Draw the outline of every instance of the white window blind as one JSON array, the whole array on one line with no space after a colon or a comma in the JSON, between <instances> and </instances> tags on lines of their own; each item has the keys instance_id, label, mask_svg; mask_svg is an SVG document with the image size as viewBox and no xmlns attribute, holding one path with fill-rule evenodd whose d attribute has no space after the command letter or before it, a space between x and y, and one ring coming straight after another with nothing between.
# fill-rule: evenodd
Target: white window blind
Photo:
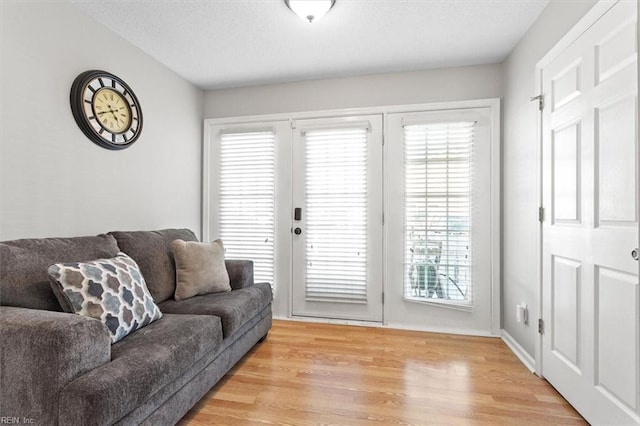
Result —
<instances>
[{"instance_id":1,"label":"white window blind","mask_svg":"<svg viewBox=\"0 0 640 426\"><path fill-rule=\"evenodd\" d=\"M268 282L273 285L274 274L275 192L275 131L257 131L253 132L222 133L220 139L219 224L219 232L226 249L226 259L249 259L254 261L254 277L256 282Z\"/></svg>"},{"instance_id":2,"label":"white window blind","mask_svg":"<svg viewBox=\"0 0 640 426\"><path fill-rule=\"evenodd\" d=\"M305 149L306 233L306 299L312 301L325 301L355 303L367 303L367 127L312 130L304 132Z\"/></svg>"},{"instance_id":3,"label":"white window blind","mask_svg":"<svg viewBox=\"0 0 640 426\"><path fill-rule=\"evenodd\" d=\"M445 123L404 125L405 251L405 297L438 301L453 301L470 305L472 292L471 258L472 196L472 158L475 122L449 122Z\"/></svg>"}]
</instances>

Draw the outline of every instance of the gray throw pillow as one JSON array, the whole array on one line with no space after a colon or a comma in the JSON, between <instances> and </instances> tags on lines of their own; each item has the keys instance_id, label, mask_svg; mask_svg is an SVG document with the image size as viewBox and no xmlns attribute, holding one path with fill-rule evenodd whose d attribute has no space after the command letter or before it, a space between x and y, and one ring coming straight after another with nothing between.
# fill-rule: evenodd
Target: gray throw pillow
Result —
<instances>
[{"instance_id":1,"label":"gray throw pillow","mask_svg":"<svg viewBox=\"0 0 640 426\"><path fill-rule=\"evenodd\" d=\"M48 268L51 286L65 311L98 319L106 325L111 335L112 343L115 343L130 333L162 317L162 313L154 302L148 290L144 279L135 261L124 253L120 252L115 257L82 262L56 263Z\"/></svg>"},{"instance_id":2,"label":"gray throw pillow","mask_svg":"<svg viewBox=\"0 0 640 426\"><path fill-rule=\"evenodd\" d=\"M219 292L231 291L229 278L225 263L223 242L219 239L211 243L187 242L179 239L172 242L172 248L176 266L176 283L175 300L183 300L198 295Z\"/></svg>"}]
</instances>

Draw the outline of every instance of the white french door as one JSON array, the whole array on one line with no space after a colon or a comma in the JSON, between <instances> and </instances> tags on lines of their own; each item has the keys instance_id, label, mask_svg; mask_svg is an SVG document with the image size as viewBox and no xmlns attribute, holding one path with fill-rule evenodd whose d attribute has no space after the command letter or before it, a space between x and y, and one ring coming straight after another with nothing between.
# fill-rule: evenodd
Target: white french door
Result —
<instances>
[{"instance_id":1,"label":"white french door","mask_svg":"<svg viewBox=\"0 0 640 426\"><path fill-rule=\"evenodd\" d=\"M542 226L543 307L542 374L592 424L626 425L640 423L639 334L640 301L638 287L638 264L631 252L638 247L638 147L637 54L636 1L620 1L542 70L542 85L546 103L543 115L543 203L547 216Z\"/></svg>"},{"instance_id":2,"label":"white french door","mask_svg":"<svg viewBox=\"0 0 640 426\"><path fill-rule=\"evenodd\" d=\"M387 311L389 325L440 331L491 334L499 324L499 307L496 298L497 281L493 273L495 234L495 171L499 137L493 134L493 107L424 111L422 113L389 114L386 121L388 138L386 158L386 259L388 267L386 275L390 281Z\"/></svg>"},{"instance_id":3,"label":"white french door","mask_svg":"<svg viewBox=\"0 0 640 426\"><path fill-rule=\"evenodd\" d=\"M292 255L292 315L382 322L382 120L381 114L353 117L300 120L294 122L292 166L293 170Z\"/></svg>"},{"instance_id":4,"label":"white french door","mask_svg":"<svg viewBox=\"0 0 640 426\"><path fill-rule=\"evenodd\" d=\"M488 100L440 105L438 110L425 106L368 109L352 116L338 110L334 118L313 118L312 114L280 115L261 120L244 117L232 121L214 120L206 121L203 174L203 239L208 241L223 237L228 256L254 259L256 279L271 282L274 288L273 315L376 322L394 327L480 334L491 334L499 324L499 226L499 100ZM383 145L383 121L387 140Z\"/></svg>"},{"instance_id":5,"label":"white french door","mask_svg":"<svg viewBox=\"0 0 640 426\"><path fill-rule=\"evenodd\" d=\"M236 259L251 259L254 263L254 279L258 282L270 282L276 296L272 305L275 312L287 312L286 295L290 273L289 213L290 209L290 163L291 129L288 120L279 121L221 124L207 126L204 150L203 195L203 241L212 241L218 238L223 239L226 257Z\"/></svg>"}]
</instances>

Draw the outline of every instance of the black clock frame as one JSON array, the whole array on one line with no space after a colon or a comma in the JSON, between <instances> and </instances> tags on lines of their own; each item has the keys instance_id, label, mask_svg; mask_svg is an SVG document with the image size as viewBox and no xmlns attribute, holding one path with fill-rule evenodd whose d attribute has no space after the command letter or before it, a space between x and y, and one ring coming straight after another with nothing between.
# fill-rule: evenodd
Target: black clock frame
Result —
<instances>
[{"instance_id":1,"label":"black clock frame","mask_svg":"<svg viewBox=\"0 0 640 426\"><path fill-rule=\"evenodd\" d=\"M78 75L75 79L71 87L70 96L70 104L73 116L77 124L81 130L91 141L104 148L112 150L122 150L132 145L139 137L141 133L143 124L143 116L139 101L133 91L122 79L111 73L100 70L89 70ZM90 82L101 77L106 78L116 82L125 89L122 95L128 95L132 98L133 102L129 107L137 110L137 119L136 130L131 138L124 143L115 143L105 138L98 132L94 128L89 122L90 118L86 116L84 108L84 93L85 89ZM113 84L112 86L102 86L117 90Z\"/></svg>"}]
</instances>

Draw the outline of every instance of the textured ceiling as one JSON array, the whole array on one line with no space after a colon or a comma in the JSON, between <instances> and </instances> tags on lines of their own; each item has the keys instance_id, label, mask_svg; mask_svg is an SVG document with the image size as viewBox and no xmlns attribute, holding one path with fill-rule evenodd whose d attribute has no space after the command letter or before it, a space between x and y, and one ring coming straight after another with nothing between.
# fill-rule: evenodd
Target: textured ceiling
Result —
<instances>
[{"instance_id":1,"label":"textured ceiling","mask_svg":"<svg viewBox=\"0 0 640 426\"><path fill-rule=\"evenodd\" d=\"M319 22L312 24L303 22L286 7L283 0L175 0L171 1L127 0L71 0L76 6L191 82L203 89L213 89L324 78L501 62L508 54L545 7L549 0L337 0L334 8Z\"/></svg>"}]
</instances>

